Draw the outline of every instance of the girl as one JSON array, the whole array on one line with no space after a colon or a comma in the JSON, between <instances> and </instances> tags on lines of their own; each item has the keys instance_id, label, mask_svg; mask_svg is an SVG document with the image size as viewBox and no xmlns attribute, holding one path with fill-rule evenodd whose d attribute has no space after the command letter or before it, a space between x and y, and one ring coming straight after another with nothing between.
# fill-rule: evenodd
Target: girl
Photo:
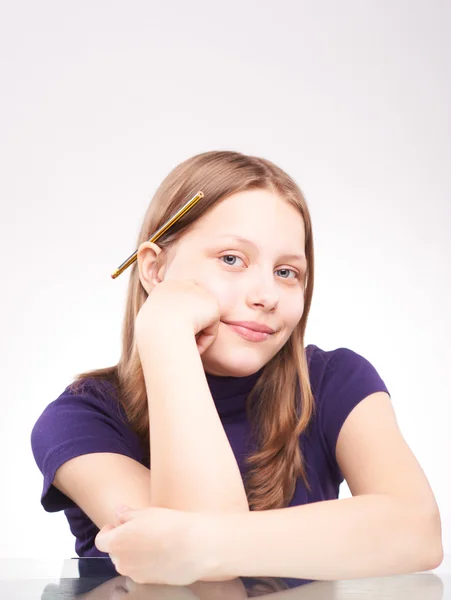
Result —
<instances>
[{"instance_id":1,"label":"girl","mask_svg":"<svg viewBox=\"0 0 451 600\"><path fill-rule=\"evenodd\" d=\"M178 165L163 181L147 210L139 236L137 260L131 269L123 330L122 353L116 366L81 374L44 411L31 431L34 457L45 479L41 499L45 511L64 510L80 557L112 557L118 572L139 582L176 583L259 575L313 580L355 578L413 572L437 566L442 559L440 514L429 483L398 428L388 389L371 362L347 347L326 351L313 344L303 347L314 282L314 253L311 218L305 199L293 179L270 161L232 151L202 153ZM199 189L205 196L156 243L146 240ZM353 497L338 500L339 485L345 478ZM116 511L121 503L132 508L119 517Z\"/></svg>"}]
</instances>

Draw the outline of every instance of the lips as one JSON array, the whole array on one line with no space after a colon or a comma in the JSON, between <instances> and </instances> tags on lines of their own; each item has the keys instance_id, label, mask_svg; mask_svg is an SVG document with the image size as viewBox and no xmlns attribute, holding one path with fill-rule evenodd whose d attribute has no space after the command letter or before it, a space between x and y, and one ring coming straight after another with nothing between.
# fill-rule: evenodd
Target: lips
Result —
<instances>
[{"instance_id":1,"label":"lips","mask_svg":"<svg viewBox=\"0 0 451 600\"><path fill-rule=\"evenodd\" d=\"M270 334L274 333L273 329L266 325L255 322L239 321L240 322L234 321L235 322L228 321L224 321L226 324L242 328L245 328L252 331Z\"/></svg>"},{"instance_id":2,"label":"lips","mask_svg":"<svg viewBox=\"0 0 451 600\"><path fill-rule=\"evenodd\" d=\"M249 328L237 325L225 323L228 328L246 340L253 342L262 342L268 339L271 334L250 329Z\"/></svg>"}]
</instances>

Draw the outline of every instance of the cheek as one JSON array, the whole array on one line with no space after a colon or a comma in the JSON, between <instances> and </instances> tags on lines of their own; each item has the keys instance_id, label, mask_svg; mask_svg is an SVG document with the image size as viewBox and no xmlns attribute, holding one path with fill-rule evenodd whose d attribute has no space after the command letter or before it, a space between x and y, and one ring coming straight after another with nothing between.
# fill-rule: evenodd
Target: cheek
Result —
<instances>
[{"instance_id":1,"label":"cheek","mask_svg":"<svg viewBox=\"0 0 451 600\"><path fill-rule=\"evenodd\" d=\"M209 278L201 283L215 296L218 301L221 311L221 315L228 314L228 309L232 307L235 303L236 290L229 284L224 281L217 278Z\"/></svg>"},{"instance_id":2,"label":"cheek","mask_svg":"<svg viewBox=\"0 0 451 600\"><path fill-rule=\"evenodd\" d=\"M227 314L228 307L230 307L234 300L234 286L231 286L230 283L207 268L203 269L196 265L196 268L193 267L193 261L187 261L173 262L167 270L165 274L165 279L191 279L203 286L218 300L222 314Z\"/></svg>"},{"instance_id":3,"label":"cheek","mask_svg":"<svg viewBox=\"0 0 451 600\"><path fill-rule=\"evenodd\" d=\"M304 306L303 298L297 303L290 303L290 306L286 308L285 317L287 325L292 329L296 326L301 319L303 314Z\"/></svg>"}]
</instances>

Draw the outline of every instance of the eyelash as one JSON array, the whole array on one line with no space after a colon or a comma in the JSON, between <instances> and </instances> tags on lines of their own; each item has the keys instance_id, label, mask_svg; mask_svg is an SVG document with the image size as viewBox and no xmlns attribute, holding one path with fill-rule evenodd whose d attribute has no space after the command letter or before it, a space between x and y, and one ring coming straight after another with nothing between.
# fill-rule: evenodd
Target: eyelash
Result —
<instances>
[{"instance_id":1,"label":"eyelash","mask_svg":"<svg viewBox=\"0 0 451 600\"><path fill-rule=\"evenodd\" d=\"M295 273L295 277L291 278L286 277L282 277L282 279L293 279L300 280L302 276L299 272L293 269L285 268L283 269L278 269L278 271L291 271ZM220 257L220 259L222 259L226 257L230 257L239 258L242 260L239 256L232 254L227 254ZM227 266L236 266L225 263L222 264L227 264Z\"/></svg>"}]
</instances>

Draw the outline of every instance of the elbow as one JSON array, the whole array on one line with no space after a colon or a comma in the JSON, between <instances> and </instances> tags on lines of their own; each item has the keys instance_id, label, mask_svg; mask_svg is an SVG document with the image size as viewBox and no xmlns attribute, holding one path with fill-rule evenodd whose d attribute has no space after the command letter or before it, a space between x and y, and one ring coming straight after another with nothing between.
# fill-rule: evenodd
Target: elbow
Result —
<instances>
[{"instance_id":1,"label":"elbow","mask_svg":"<svg viewBox=\"0 0 451 600\"><path fill-rule=\"evenodd\" d=\"M437 568L442 564L444 557L444 552L442 540L441 518L438 512L434 520L434 526L432 536L431 547L432 547L430 559L430 564L429 569L433 569Z\"/></svg>"},{"instance_id":2,"label":"elbow","mask_svg":"<svg viewBox=\"0 0 451 600\"><path fill-rule=\"evenodd\" d=\"M432 514L422 518L425 525L422 529L423 531L422 539L423 551L422 556L424 557L422 569L424 570L431 570L439 567L443 561L444 557L444 553L442 541L442 531L440 513L437 511Z\"/></svg>"},{"instance_id":3,"label":"elbow","mask_svg":"<svg viewBox=\"0 0 451 600\"><path fill-rule=\"evenodd\" d=\"M422 565L422 570L432 570L438 568L442 564L444 557L444 552L443 547L441 541L434 540L428 544L429 547L427 552L427 556Z\"/></svg>"},{"instance_id":4,"label":"elbow","mask_svg":"<svg viewBox=\"0 0 451 600\"><path fill-rule=\"evenodd\" d=\"M439 549L436 550L435 554L431 554L431 559L428 565L426 570L430 570L438 568L442 563L444 558L444 554L443 547L440 545Z\"/></svg>"},{"instance_id":5,"label":"elbow","mask_svg":"<svg viewBox=\"0 0 451 600\"><path fill-rule=\"evenodd\" d=\"M409 506L404 503L402 513L398 517L398 523L401 527L398 531L399 535L398 539L400 543L395 552L399 563L400 572L408 572L413 573L432 570L436 568L442 563L444 556L442 541L442 531L440 515L438 509L430 510Z\"/></svg>"}]
</instances>

